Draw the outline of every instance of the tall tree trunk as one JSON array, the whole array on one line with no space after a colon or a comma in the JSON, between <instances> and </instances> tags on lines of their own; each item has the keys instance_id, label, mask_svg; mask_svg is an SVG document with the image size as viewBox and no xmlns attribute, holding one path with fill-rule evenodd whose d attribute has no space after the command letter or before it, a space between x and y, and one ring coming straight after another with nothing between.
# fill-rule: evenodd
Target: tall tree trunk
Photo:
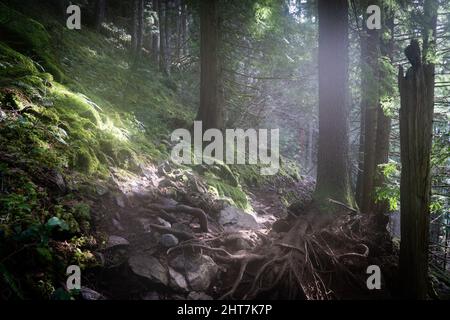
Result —
<instances>
[{"instance_id":1,"label":"tall tree trunk","mask_svg":"<svg viewBox=\"0 0 450 320\"><path fill-rule=\"evenodd\" d=\"M136 58L140 57L140 53L143 45L144 25L144 0L133 0L133 10L132 33L132 51Z\"/></svg>"},{"instance_id":2,"label":"tall tree trunk","mask_svg":"<svg viewBox=\"0 0 450 320\"><path fill-rule=\"evenodd\" d=\"M430 159L432 140L432 125L434 101L434 66L430 64L421 64L420 59L420 49L417 41L415 46L409 45L409 54L419 58L404 76L402 66L399 70L399 86L401 98L400 121L401 162L402 166L400 187L401 227L400 272L403 293L407 298L420 299L426 299L428 288L428 253L431 180L430 173Z\"/></svg>"},{"instance_id":3,"label":"tall tree trunk","mask_svg":"<svg viewBox=\"0 0 450 320\"><path fill-rule=\"evenodd\" d=\"M151 41L152 55L152 59L155 64L159 64L159 32L155 32L155 30L153 30L152 35ZM158 5L159 1L157 0L152 0L152 11L156 12L156 15L158 15L159 9L158 10ZM159 31L159 16L155 17L153 29L157 28Z\"/></svg>"},{"instance_id":4,"label":"tall tree trunk","mask_svg":"<svg viewBox=\"0 0 450 320\"><path fill-rule=\"evenodd\" d=\"M181 0L181 18L180 16L181 22L180 20L181 26L181 41L180 39L181 45L181 55L183 55L183 56L187 54L186 46L186 42L187 36L186 38L187 28L187 10L185 2L185 0Z\"/></svg>"},{"instance_id":5,"label":"tall tree trunk","mask_svg":"<svg viewBox=\"0 0 450 320\"><path fill-rule=\"evenodd\" d=\"M181 50L181 31L182 33L181 26L181 7L182 5L181 0L176 0L175 3L175 22L176 28L175 43L176 41L175 47L175 51L174 60L178 61L180 60Z\"/></svg>"},{"instance_id":6,"label":"tall tree trunk","mask_svg":"<svg viewBox=\"0 0 450 320\"><path fill-rule=\"evenodd\" d=\"M218 94L219 83L218 78L218 29L217 6L217 0L209 0L207 1L201 1L200 6L200 58L201 70L200 93L200 107L198 112L197 119L202 121L204 130L211 128L223 129L223 127L219 105Z\"/></svg>"},{"instance_id":7,"label":"tall tree trunk","mask_svg":"<svg viewBox=\"0 0 450 320\"><path fill-rule=\"evenodd\" d=\"M356 202L360 208L362 205L363 182L363 178L364 154L364 143L365 121L365 115L364 110L360 109L360 134L359 138L358 157L358 168L356 184ZM361 106L362 108L362 103Z\"/></svg>"},{"instance_id":8,"label":"tall tree trunk","mask_svg":"<svg viewBox=\"0 0 450 320\"><path fill-rule=\"evenodd\" d=\"M376 173L374 183L374 189L380 188L384 185L385 181L383 174L379 169L379 165L389 163L390 134L391 132L391 119L382 108L380 103L377 113L377 130L375 152L375 167ZM394 12L387 12L385 20L385 27L387 32L389 32L390 38L386 40L381 39L380 51L382 55L389 59L390 63L393 63L394 45ZM379 200L375 205L374 211L378 215L380 224L380 229L384 230L388 221L385 217L389 207L388 200ZM390 83L389 82L388 87L382 89L388 96L392 96L394 93ZM382 69L380 72L380 80L388 76Z\"/></svg>"},{"instance_id":9,"label":"tall tree trunk","mask_svg":"<svg viewBox=\"0 0 450 320\"><path fill-rule=\"evenodd\" d=\"M138 41L137 39L139 51L142 49L144 42L145 21L145 7L144 0L139 0L138 3Z\"/></svg>"},{"instance_id":10,"label":"tall tree trunk","mask_svg":"<svg viewBox=\"0 0 450 320\"><path fill-rule=\"evenodd\" d=\"M365 31L362 40L362 58L364 62L362 72L362 105L361 109L364 114L364 156L362 186L361 211L367 213L372 211L375 202L374 195L375 159L376 134L377 130L377 112L379 108L379 62L379 41L380 39L378 30L369 30L364 27Z\"/></svg>"},{"instance_id":11,"label":"tall tree trunk","mask_svg":"<svg viewBox=\"0 0 450 320\"><path fill-rule=\"evenodd\" d=\"M353 197L351 193L349 171L348 150L349 146L347 117L348 113L347 103L348 87L348 4L347 0L338 0L334 1L324 0L318 0L319 29L319 133L317 179L315 195L316 199L321 200L329 197L342 202L353 205Z\"/></svg>"},{"instance_id":12,"label":"tall tree trunk","mask_svg":"<svg viewBox=\"0 0 450 320\"><path fill-rule=\"evenodd\" d=\"M106 0L97 0L95 10L95 27L97 30L98 31L105 20L106 14Z\"/></svg>"},{"instance_id":13,"label":"tall tree trunk","mask_svg":"<svg viewBox=\"0 0 450 320\"><path fill-rule=\"evenodd\" d=\"M166 63L165 61L167 73L171 72L170 71L171 61L171 54L170 39L171 35L170 24L170 16L172 8L171 9L172 1L170 0L166 0L165 10L164 21L164 31L165 29L164 35L165 47L166 53L165 51Z\"/></svg>"},{"instance_id":14,"label":"tall tree trunk","mask_svg":"<svg viewBox=\"0 0 450 320\"><path fill-rule=\"evenodd\" d=\"M168 74L166 57L166 33L165 18L167 6L167 4L165 0L158 0L158 3L159 31L160 29L159 36L160 43L159 48L159 65L160 71L166 74Z\"/></svg>"}]
</instances>

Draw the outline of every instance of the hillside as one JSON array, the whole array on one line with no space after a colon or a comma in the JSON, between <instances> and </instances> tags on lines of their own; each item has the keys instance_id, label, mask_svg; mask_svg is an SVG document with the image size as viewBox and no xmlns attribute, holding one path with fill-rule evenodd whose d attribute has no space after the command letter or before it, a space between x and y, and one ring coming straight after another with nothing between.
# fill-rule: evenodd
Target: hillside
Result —
<instances>
[{"instance_id":1,"label":"hillside","mask_svg":"<svg viewBox=\"0 0 450 320\"><path fill-rule=\"evenodd\" d=\"M61 286L65 277L65 266L71 264L79 265L88 270L99 266L98 256L92 253L108 244L108 233L119 233L124 230L116 218L119 211L130 208L133 196L162 179L160 171L172 183L181 180L182 184L168 192L168 197L181 198L192 203L185 195L194 193L189 181L193 179L207 188L197 192L210 194L204 202L217 201L212 199L223 199L240 208L254 213L246 185L257 187L264 181L257 174L258 167L234 167L232 171L225 165L205 169L201 166L176 168L167 162L170 151L170 132L176 128L189 128L194 116L194 106L181 103L177 83L158 72L157 67L146 61L135 62L124 45L123 30L111 28L99 34L85 28L79 31L69 31L43 7L42 11L30 10L23 6L0 3L0 149L2 193L0 199L2 218L0 225L1 249L6 258L0 261L2 290L0 295L11 298L69 298ZM298 177L294 169L289 169L291 175L282 169L279 180L293 184ZM296 194L294 190L280 205L286 206L296 198Z\"/></svg>"}]
</instances>

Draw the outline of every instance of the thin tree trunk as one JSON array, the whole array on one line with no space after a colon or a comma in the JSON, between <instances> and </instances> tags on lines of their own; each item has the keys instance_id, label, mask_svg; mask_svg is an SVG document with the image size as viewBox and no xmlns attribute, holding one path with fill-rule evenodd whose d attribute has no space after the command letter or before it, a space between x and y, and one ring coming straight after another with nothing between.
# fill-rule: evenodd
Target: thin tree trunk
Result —
<instances>
[{"instance_id":1,"label":"thin tree trunk","mask_svg":"<svg viewBox=\"0 0 450 320\"><path fill-rule=\"evenodd\" d=\"M138 25L139 3L139 0L133 0L132 7L132 11L131 32L131 49L134 54L137 51L138 31L139 26Z\"/></svg>"},{"instance_id":2,"label":"thin tree trunk","mask_svg":"<svg viewBox=\"0 0 450 320\"><path fill-rule=\"evenodd\" d=\"M430 166L430 159L432 140L432 125L434 101L434 67L431 63L423 65L420 63L408 69L406 76L404 76L402 67L399 68L399 86L401 98L400 121L401 162L402 166L400 187L401 225L400 273L404 297L416 299L426 299L428 288L428 256L430 200L431 185Z\"/></svg>"},{"instance_id":3,"label":"thin tree trunk","mask_svg":"<svg viewBox=\"0 0 450 320\"><path fill-rule=\"evenodd\" d=\"M160 48L159 53L160 53L159 58L159 65L160 71L166 74L168 74L167 66L166 61L166 34L165 22L164 24L165 18L167 5L164 0L158 0L158 7L159 27L159 31L160 29L159 36L160 43L159 48Z\"/></svg>"},{"instance_id":4,"label":"thin tree trunk","mask_svg":"<svg viewBox=\"0 0 450 320\"><path fill-rule=\"evenodd\" d=\"M307 158L308 158L307 165L308 172L311 172L313 167L314 160L313 159L313 133L314 127L312 122L309 122L308 129L308 133Z\"/></svg>"},{"instance_id":5,"label":"thin tree trunk","mask_svg":"<svg viewBox=\"0 0 450 320\"><path fill-rule=\"evenodd\" d=\"M204 130L212 128L222 129L223 125L221 122L221 112L219 108L218 93L219 82L218 79L219 74L218 65L218 35L217 0L210 0L200 2L200 59L201 68L200 99L200 107L198 112L197 119L202 121Z\"/></svg>"},{"instance_id":6,"label":"thin tree trunk","mask_svg":"<svg viewBox=\"0 0 450 320\"><path fill-rule=\"evenodd\" d=\"M181 52L181 32L182 34L181 25L181 9L182 3L181 5L181 0L176 0L175 3L175 9L176 13L175 16L176 28L175 43L176 41L175 50L175 60L178 61L180 60Z\"/></svg>"},{"instance_id":7,"label":"thin tree trunk","mask_svg":"<svg viewBox=\"0 0 450 320\"><path fill-rule=\"evenodd\" d=\"M155 64L159 64L159 32L155 32L153 29L151 41L152 59ZM156 16L154 20L154 25L153 27L159 30L159 20L158 11L159 13L158 5L159 1L157 0L152 0L152 11L156 12Z\"/></svg>"},{"instance_id":8,"label":"thin tree trunk","mask_svg":"<svg viewBox=\"0 0 450 320\"><path fill-rule=\"evenodd\" d=\"M95 7L96 12L95 17L95 27L97 30L98 31L101 27L102 23L105 21L106 13L106 0L97 0L96 5L96 9Z\"/></svg>"},{"instance_id":9,"label":"thin tree trunk","mask_svg":"<svg viewBox=\"0 0 450 320\"><path fill-rule=\"evenodd\" d=\"M187 36L186 38L187 28L187 12L186 7L185 0L181 0L181 55L183 55L183 56L187 54L186 46L186 42Z\"/></svg>"},{"instance_id":10,"label":"thin tree trunk","mask_svg":"<svg viewBox=\"0 0 450 320\"><path fill-rule=\"evenodd\" d=\"M364 154L364 143L365 121L365 117L364 110L361 109L360 116L360 134L359 138L358 159L358 168L356 186L356 201L359 207L363 206L362 205L363 182L363 178ZM362 108L362 103L361 106Z\"/></svg>"},{"instance_id":11,"label":"thin tree trunk","mask_svg":"<svg viewBox=\"0 0 450 320\"><path fill-rule=\"evenodd\" d=\"M379 66L378 62L379 56L379 32L376 30L369 30L365 29L365 35L363 35L362 44L363 67L362 74L362 107L361 109L364 113L364 156L362 186L362 192L361 211L367 213L371 212L374 206L375 201L374 194L374 181L376 164L375 157L376 138L377 126L377 112L379 108Z\"/></svg>"},{"instance_id":12,"label":"thin tree trunk","mask_svg":"<svg viewBox=\"0 0 450 320\"><path fill-rule=\"evenodd\" d=\"M319 29L319 131L318 154L317 181L315 196L319 201L329 197L347 204L353 205L354 200L351 193L350 182L348 154L349 143L347 118L348 114L347 100L348 90L348 4L347 0L330 1L326 0L318 0Z\"/></svg>"},{"instance_id":13,"label":"thin tree trunk","mask_svg":"<svg viewBox=\"0 0 450 320\"><path fill-rule=\"evenodd\" d=\"M139 0L138 3L138 32L137 36L138 52L140 52L143 46L144 42L144 30L145 26L144 15L145 8L144 4L144 0Z\"/></svg>"},{"instance_id":14,"label":"thin tree trunk","mask_svg":"<svg viewBox=\"0 0 450 320\"><path fill-rule=\"evenodd\" d=\"M438 2L435 0L425 0L424 5L424 24L422 32L423 36L423 59L426 63L433 58L433 56L436 52L437 21L438 13ZM432 213L431 218L436 221L430 226L430 239L431 243L435 244L439 243L439 237L441 225L442 218L437 217ZM435 70L433 66L433 75ZM435 81L435 77L433 77L433 82Z\"/></svg>"},{"instance_id":15,"label":"thin tree trunk","mask_svg":"<svg viewBox=\"0 0 450 320\"><path fill-rule=\"evenodd\" d=\"M374 183L374 189L383 187L385 180L384 176L378 167L382 164L387 164L389 161L390 135L391 131L391 119L382 108L380 103L377 113L377 131L375 153L375 166L376 173ZM391 36L389 40L382 40L380 48L382 55L388 58L391 64L393 60L394 42L394 12L389 12L385 20L386 22L385 27ZM380 225L380 229L385 230L388 220L384 217L389 208L388 200L378 200L374 209L379 218ZM392 86L384 89L390 97L394 94ZM382 80L386 76L381 69L380 77Z\"/></svg>"},{"instance_id":16,"label":"thin tree trunk","mask_svg":"<svg viewBox=\"0 0 450 320\"><path fill-rule=\"evenodd\" d=\"M166 63L165 61L167 73L170 73L171 57L170 38L171 34L170 25L170 21L171 7L172 1L170 0L166 0L165 8L164 21L164 31L165 29L164 35L165 47L166 53L165 51Z\"/></svg>"}]
</instances>

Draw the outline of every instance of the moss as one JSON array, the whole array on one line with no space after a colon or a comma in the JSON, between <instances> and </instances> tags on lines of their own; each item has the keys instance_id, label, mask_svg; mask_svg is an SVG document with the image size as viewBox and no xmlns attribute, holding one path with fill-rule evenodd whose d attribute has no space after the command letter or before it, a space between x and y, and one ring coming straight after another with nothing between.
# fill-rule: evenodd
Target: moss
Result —
<instances>
[{"instance_id":1,"label":"moss","mask_svg":"<svg viewBox=\"0 0 450 320\"><path fill-rule=\"evenodd\" d=\"M107 139L103 139L99 141L99 146L101 151L108 156L114 159L116 159L116 155L114 149L115 149L114 146L113 142L111 138Z\"/></svg>"},{"instance_id":2,"label":"moss","mask_svg":"<svg viewBox=\"0 0 450 320\"><path fill-rule=\"evenodd\" d=\"M13 44L16 49L24 54L32 54L37 56L36 63L47 72L51 73L57 81L62 82L65 78L64 74L50 54L51 42L51 37L42 24L33 19L31 19L1 3L0 4L0 27L6 35L6 42Z\"/></svg>"},{"instance_id":3,"label":"moss","mask_svg":"<svg viewBox=\"0 0 450 320\"><path fill-rule=\"evenodd\" d=\"M96 127L102 123L101 118L97 110L91 105L87 102L85 98L68 90L64 87L60 85L56 85L51 89L56 109L59 108L64 112L70 113L74 116L78 116L90 120Z\"/></svg>"},{"instance_id":4,"label":"moss","mask_svg":"<svg viewBox=\"0 0 450 320\"><path fill-rule=\"evenodd\" d=\"M4 78L21 77L21 76L37 74L38 71L34 64L32 60L21 54L15 51L4 43L0 42L0 78Z\"/></svg>"},{"instance_id":5,"label":"moss","mask_svg":"<svg viewBox=\"0 0 450 320\"><path fill-rule=\"evenodd\" d=\"M43 25L35 20L31 19L16 11L8 7L2 3L0 3L0 26L5 29L16 34L17 36L28 44L35 48L43 49L49 46L50 40L50 36L46 31Z\"/></svg>"},{"instance_id":6,"label":"moss","mask_svg":"<svg viewBox=\"0 0 450 320\"><path fill-rule=\"evenodd\" d=\"M81 148L76 152L74 162L74 168L78 170L83 173L90 174L94 173L97 169L99 165L99 162L97 158L90 151L85 148Z\"/></svg>"},{"instance_id":7,"label":"moss","mask_svg":"<svg viewBox=\"0 0 450 320\"><path fill-rule=\"evenodd\" d=\"M232 204L244 210L251 210L251 206L249 202L246 194L240 185L236 186L232 186L223 181L215 175L208 173L205 177L208 185L213 193L216 193L219 197L224 198L228 198Z\"/></svg>"},{"instance_id":8,"label":"moss","mask_svg":"<svg viewBox=\"0 0 450 320\"><path fill-rule=\"evenodd\" d=\"M268 177L260 174L261 166L259 165L231 165L230 168L235 174L239 176L241 183L242 183L249 187L259 187L263 185L267 181Z\"/></svg>"}]
</instances>

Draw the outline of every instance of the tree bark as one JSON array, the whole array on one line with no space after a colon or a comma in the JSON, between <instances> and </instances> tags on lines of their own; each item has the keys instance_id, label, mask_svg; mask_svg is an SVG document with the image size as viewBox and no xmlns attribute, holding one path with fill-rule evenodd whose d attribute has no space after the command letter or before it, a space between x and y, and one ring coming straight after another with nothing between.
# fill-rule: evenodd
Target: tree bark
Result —
<instances>
[{"instance_id":1,"label":"tree bark","mask_svg":"<svg viewBox=\"0 0 450 320\"><path fill-rule=\"evenodd\" d=\"M377 123L377 112L379 108L379 66L378 62L379 56L379 34L377 30L369 30L365 28L365 32L362 38L362 48L361 52L363 61L362 78L362 104L361 109L364 114L364 157L362 183L361 211L367 213L371 212L374 206L375 201L374 194L374 181L376 165L375 162L375 154Z\"/></svg>"},{"instance_id":2,"label":"tree bark","mask_svg":"<svg viewBox=\"0 0 450 320\"><path fill-rule=\"evenodd\" d=\"M187 31L187 10L185 2L185 0L181 0L181 18L180 16L181 22L180 20L181 26L181 55L183 56L187 54L186 43L186 39L187 39L186 35Z\"/></svg>"},{"instance_id":3,"label":"tree bark","mask_svg":"<svg viewBox=\"0 0 450 320\"><path fill-rule=\"evenodd\" d=\"M155 64L159 64L159 32L155 32L153 29L151 41L152 55L152 59ZM159 15L158 17L159 7L158 8L159 1L157 0L152 0L152 9L156 14L156 16L154 22L154 27L156 27L159 31Z\"/></svg>"},{"instance_id":4,"label":"tree bark","mask_svg":"<svg viewBox=\"0 0 450 320\"><path fill-rule=\"evenodd\" d=\"M399 75L398 79L401 98L400 121L401 162L402 166L400 187L401 227L400 272L402 289L405 297L415 299L426 299L428 288L428 253L431 180L430 173L430 159L432 140L432 125L434 101L434 66L430 64L419 64L409 68L405 77L401 66L399 70Z\"/></svg>"},{"instance_id":5,"label":"tree bark","mask_svg":"<svg viewBox=\"0 0 450 320\"><path fill-rule=\"evenodd\" d=\"M348 154L349 143L347 118L348 114L347 100L348 90L348 4L347 0L330 1L326 0L318 0L319 29L319 133L317 179L315 198L319 200L323 200L328 197L346 204L353 205L353 197L351 193L350 182Z\"/></svg>"},{"instance_id":6,"label":"tree bark","mask_svg":"<svg viewBox=\"0 0 450 320\"><path fill-rule=\"evenodd\" d=\"M159 47L159 65L160 71L166 74L168 74L166 55L166 35L165 16L167 13L167 4L165 0L158 0L158 6L159 28L159 38L160 42Z\"/></svg>"},{"instance_id":7,"label":"tree bark","mask_svg":"<svg viewBox=\"0 0 450 320\"><path fill-rule=\"evenodd\" d=\"M197 119L203 122L203 131L212 128L222 129L223 125L221 117L221 111L219 107L218 91L219 87L218 52L218 27L217 4L217 0L210 0L208 1L201 1L200 8L200 58L201 70L200 93L200 107L197 115Z\"/></svg>"},{"instance_id":8,"label":"tree bark","mask_svg":"<svg viewBox=\"0 0 450 320\"><path fill-rule=\"evenodd\" d=\"M166 0L165 3L164 25L164 31L165 51L166 63L165 61L167 73L170 73L171 59L171 53L172 55L170 44L171 33L170 22L170 18L172 1L170 0Z\"/></svg>"},{"instance_id":9,"label":"tree bark","mask_svg":"<svg viewBox=\"0 0 450 320\"><path fill-rule=\"evenodd\" d=\"M356 184L356 203L357 203L360 208L362 204L363 182L363 177L364 155L364 143L365 121L365 117L364 110L360 109L360 134L359 138L358 159L358 168ZM362 108L362 103L361 106Z\"/></svg>"},{"instance_id":10,"label":"tree bark","mask_svg":"<svg viewBox=\"0 0 450 320\"><path fill-rule=\"evenodd\" d=\"M102 23L105 21L106 13L106 0L97 0L95 10L96 11L95 16L95 27L97 31L101 28Z\"/></svg>"},{"instance_id":11,"label":"tree bark","mask_svg":"<svg viewBox=\"0 0 450 320\"><path fill-rule=\"evenodd\" d=\"M435 0L425 0L424 5L424 21L422 33L423 35L423 61L428 62L436 51L437 22L438 6L438 2ZM437 216L434 214L430 217L435 221L430 227L430 241L434 244L439 243L439 237L441 225L442 217Z\"/></svg>"},{"instance_id":12,"label":"tree bark","mask_svg":"<svg viewBox=\"0 0 450 320\"><path fill-rule=\"evenodd\" d=\"M144 0L133 0L133 10L132 33L132 38L131 43L133 54L135 55L135 59L139 57L143 45L144 25Z\"/></svg>"},{"instance_id":13,"label":"tree bark","mask_svg":"<svg viewBox=\"0 0 450 320\"><path fill-rule=\"evenodd\" d=\"M390 134L391 132L391 119L382 108L380 103L377 113L377 130L375 152L375 171L374 189L384 187L385 179L382 173L379 169L379 165L389 163ZM393 62L394 46L394 13L392 12L387 13L385 27L390 35L390 39L386 40L381 40L380 50L382 55L388 58L391 63ZM384 230L388 221L384 217L388 211L389 205L387 200L378 200L375 204L374 212L382 219L377 220L381 222L380 228ZM386 94L390 96L394 94L392 87L388 84L389 87L382 89ZM384 70L380 70L380 80L389 75L384 73Z\"/></svg>"}]
</instances>

